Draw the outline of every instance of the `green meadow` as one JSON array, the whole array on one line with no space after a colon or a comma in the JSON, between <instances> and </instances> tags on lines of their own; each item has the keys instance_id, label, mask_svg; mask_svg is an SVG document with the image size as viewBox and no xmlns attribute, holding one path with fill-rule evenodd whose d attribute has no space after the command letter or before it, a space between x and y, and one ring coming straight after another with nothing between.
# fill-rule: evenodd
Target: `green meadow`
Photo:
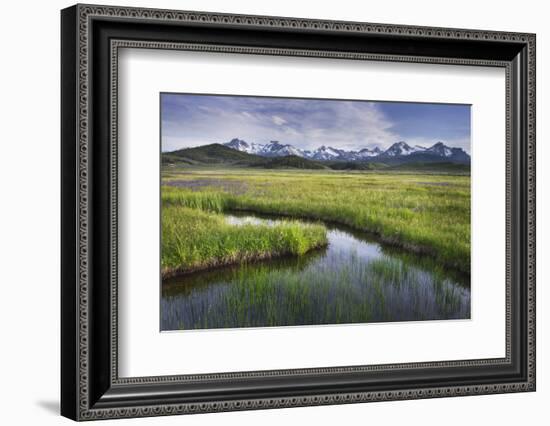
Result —
<instances>
[{"instance_id":1,"label":"green meadow","mask_svg":"<svg viewBox=\"0 0 550 426\"><path fill-rule=\"evenodd\" d=\"M443 172L417 173L413 171L393 171L259 170L252 168L214 168L164 167L162 174L162 270L164 276L218 266L286 255L300 255L326 244L326 230L323 223L334 223L370 233L382 243L402 248L406 251L429 256L441 265L468 274L470 270L470 176ZM242 211L279 216L289 219L274 226L256 225L234 226L225 221L223 212Z\"/></svg>"}]
</instances>

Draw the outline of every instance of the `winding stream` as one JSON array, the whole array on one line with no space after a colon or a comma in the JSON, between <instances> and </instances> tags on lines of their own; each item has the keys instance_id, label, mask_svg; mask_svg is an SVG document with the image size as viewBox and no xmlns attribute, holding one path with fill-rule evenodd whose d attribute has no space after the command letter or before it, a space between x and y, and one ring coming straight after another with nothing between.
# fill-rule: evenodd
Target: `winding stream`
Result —
<instances>
[{"instance_id":1,"label":"winding stream","mask_svg":"<svg viewBox=\"0 0 550 426\"><path fill-rule=\"evenodd\" d=\"M161 299L161 330L199 329L383 322L456 319L470 319L470 278L445 269L429 258L412 255L402 251L382 246L367 234L327 224L328 247L297 257L287 257L261 262L226 267L174 277L163 281ZM281 220L246 214L227 214L226 219L236 226L248 223L272 225Z\"/></svg>"}]
</instances>

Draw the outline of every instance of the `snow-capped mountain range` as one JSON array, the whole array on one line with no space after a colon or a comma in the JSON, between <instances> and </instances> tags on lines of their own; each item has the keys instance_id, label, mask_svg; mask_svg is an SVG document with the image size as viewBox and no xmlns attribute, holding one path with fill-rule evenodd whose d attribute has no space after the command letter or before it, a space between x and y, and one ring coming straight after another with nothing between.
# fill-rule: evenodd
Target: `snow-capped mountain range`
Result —
<instances>
[{"instance_id":1,"label":"snow-capped mountain range","mask_svg":"<svg viewBox=\"0 0 550 426\"><path fill-rule=\"evenodd\" d=\"M272 141L266 144L251 143L235 138L223 145L239 151L266 157L279 157L293 155L309 159L321 161L337 160L348 161L360 161L393 160L406 159L422 161L448 161L462 163L470 163L470 156L461 148L450 147L439 141L431 147L424 147L416 145L412 147L403 141L397 142L384 151L378 148L366 148L356 151L339 149L324 145L314 150L303 150L288 144L282 144L278 141Z\"/></svg>"}]
</instances>

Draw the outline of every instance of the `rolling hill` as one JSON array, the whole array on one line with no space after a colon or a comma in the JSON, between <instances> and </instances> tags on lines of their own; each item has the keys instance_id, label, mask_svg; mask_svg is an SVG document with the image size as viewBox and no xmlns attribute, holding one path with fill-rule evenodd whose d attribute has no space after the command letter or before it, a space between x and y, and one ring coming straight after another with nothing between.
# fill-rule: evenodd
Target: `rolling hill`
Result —
<instances>
[{"instance_id":1,"label":"rolling hill","mask_svg":"<svg viewBox=\"0 0 550 426\"><path fill-rule=\"evenodd\" d=\"M216 143L197 147L183 149L162 154L163 162L165 158L174 163L179 162L195 164L219 164L223 163L236 164L251 165L256 163L265 161L265 159L259 156L235 150L220 144Z\"/></svg>"},{"instance_id":2,"label":"rolling hill","mask_svg":"<svg viewBox=\"0 0 550 426\"><path fill-rule=\"evenodd\" d=\"M346 161L348 162L338 161L330 162L330 168L334 170L381 170L385 169L389 167L388 165L383 163L368 162Z\"/></svg>"},{"instance_id":3,"label":"rolling hill","mask_svg":"<svg viewBox=\"0 0 550 426\"><path fill-rule=\"evenodd\" d=\"M292 155L281 157L264 157L236 150L220 144L211 144L198 147L183 149L166 153L162 153L162 163L165 165L169 164L192 165L205 165L220 164L245 167L255 167L271 169L285 168L308 169L325 169L327 167L315 161Z\"/></svg>"}]
</instances>

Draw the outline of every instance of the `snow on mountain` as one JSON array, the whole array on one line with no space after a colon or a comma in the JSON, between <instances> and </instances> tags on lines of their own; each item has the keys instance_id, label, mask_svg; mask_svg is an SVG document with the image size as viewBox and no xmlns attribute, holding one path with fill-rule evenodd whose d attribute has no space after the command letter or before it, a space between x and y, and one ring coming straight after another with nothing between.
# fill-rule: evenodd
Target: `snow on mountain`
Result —
<instances>
[{"instance_id":1,"label":"snow on mountain","mask_svg":"<svg viewBox=\"0 0 550 426\"><path fill-rule=\"evenodd\" d=\"M413 161L413 157L422 160L427 160L432 161L440 158L446 161L452 161L470 163L470 157L463 149L450 147L441 142L439 142L428 148L417 145L411 146L404 141L396 142L387 149L383 151L378 147L372 148L364 148L358 151L348 151L324 145L314 150L302 150L289 144L283 144L278 141L271 141L267 144L251 143L235 138L223 145L236 150L252 154L268 157L279 157L293 155L314 160L325 161L331 160L354 161L368 161L378 157L382 159L393 159L398 160L406 157Z\"/></svg>"},{"instance_id":2,"label":"snow on mountain","mask_svg":"<svg viewBox=\"0 0 550 426\"><path fill-rule=\"evenodd\" d=\"M433 153L443 157L449 157L453 155L453 150L449 147L445 145L442 142L438 142L429 148L425 150L428 152Z\"/></svg>"},{"instance_id":3,"label":"snow on mountain","mask_svg":"<svg viewBox=\"0 0 550 426\"><path fill-rule=\"evenodd\" d=\"M356 157L359 159L374 157L379 156L382 152L381 148L376 147L373 149L365 148L360 150L356 153Z\"/></svg>"},{"instance_id":4,"label":"snow on mountain","mask_svg":"<svg viewBox=\"0 0 550 426\"><path fill-rule=\"evenodd\" d=\"M223 144L226 146L233 149L251 154L257 154L260 152L264 145L260 144L253 143L249 143L243 140L237 138L233 138L230 142Z\"/></svg>"},{"instance_id":5,"label":"snow on mountain","mask_svg":"<svg viewBox=\"0 0 550 426\"><path fill-rule=\"evenodd\" d=\"M332 160L339 159L345 151L329 147L323 145L317 149L312 152L310 158L317 160Z\"/></svg>"},{"instance_id":6,"label":"snow on mountain","mask_svg":"<svg viewBox=\"0 0 550 426\"><path fill-rule=\"evenodd\" d=\"M268 156L283 156L294 155L304 157L303 151L288 144L282 144L278 141L270 141L268 144L264 145L258 153L259 155Z\"/></svg>"},{"instance_id":7,"label":"snow on mountain","mask_svg":"<svg viewBox=\"0 0 550 426\"><path fill-rule=\"evenodd\" d=\"M413 147L409 146L405 141L401 141L395 143L389 147L386 151L384 151L381 155L388 157L407 156L413 153L421 151L425 151L425 148L418 146Z\"/></svg>"}]
</instances>

